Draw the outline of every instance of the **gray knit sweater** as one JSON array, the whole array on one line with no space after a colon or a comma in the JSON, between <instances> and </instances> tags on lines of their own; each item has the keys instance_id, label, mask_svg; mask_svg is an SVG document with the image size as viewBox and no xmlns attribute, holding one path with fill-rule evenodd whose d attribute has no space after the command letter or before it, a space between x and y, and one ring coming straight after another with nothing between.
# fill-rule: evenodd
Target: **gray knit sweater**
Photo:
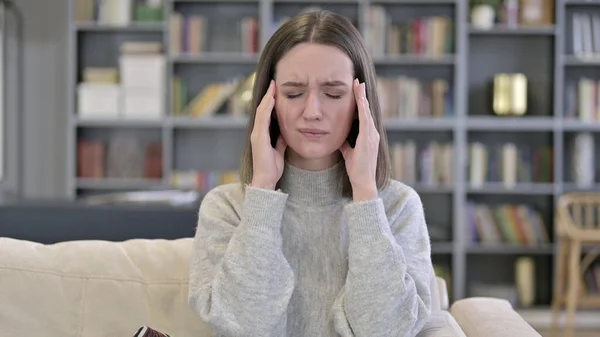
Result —
<instances>
[{"instance_id":1,"label":"gray knit sweater","mask_svg":"<svg viewBox=\"0 0 600 337\"><path fill-rule=\"evenodd\" d=\"M433 271L430 255L430 243L421 201L414 189L395 181L379 192L379 199L359 202L343 197L337 186L345 164L341 162L329 169L317 172L306 171L286 164L280 183L281 189L276 191L247 187L245 194L239 184L227 184L214 189L202 200L190 267L189 304L196 314L213 329L213 336L276 337L311 337L328 336L384 337L415 336L424 325L431 311L430 283Z\"/></svg>"}]
</instances>

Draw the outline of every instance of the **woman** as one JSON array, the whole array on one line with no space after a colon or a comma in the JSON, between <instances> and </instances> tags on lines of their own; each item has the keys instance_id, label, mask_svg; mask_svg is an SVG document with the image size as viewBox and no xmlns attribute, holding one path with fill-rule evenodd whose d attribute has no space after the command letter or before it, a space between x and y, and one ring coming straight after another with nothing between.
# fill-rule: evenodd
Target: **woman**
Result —
<instances>
[{"instance_id":1,"label":"woman","mask_svg":"<svg viewBox=\"0 0 600 337\"><path fill-rule=\"evenodd\" d=\"M283 24L267 43L258 65L249 124L249 144L242 160L241 183L217 187L207 194L201 205L190 270L189 303L198 316L212 328L216 336L369 336L414 336L421 330L431 311L430 283L433 269L430 258L430 244L421 200L413 189L391 179L388 149L377 97L375 71L359 33L346 18L324 11L302 14Z\"/></svg>"}]
</instances>

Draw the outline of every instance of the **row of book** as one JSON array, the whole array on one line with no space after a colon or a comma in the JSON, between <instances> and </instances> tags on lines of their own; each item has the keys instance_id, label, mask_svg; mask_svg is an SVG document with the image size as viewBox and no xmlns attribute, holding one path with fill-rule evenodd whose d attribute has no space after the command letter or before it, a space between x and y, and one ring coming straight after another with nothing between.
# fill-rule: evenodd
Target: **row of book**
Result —
<instances>
[{"instance_id":1,"label":"row of book","mask_svg":"<svg viewBox=\"0 0 600 337\"><path fill-rule=\"evenodd\" d=\"M415 78L406 76L388 77L383 77L379 76L377 87L383 118L407 119L426 118L435 118L450 117L454 115L453 102L453 92L446 79L435 79L431 81L425 81Z\"/></svg>"},{"instance_id":2,"label":"row of book","mask_svg":"<svg viewBox=\"0 0 600 337\"><path fill-rule=\"evenodd\" d=\"M600 295L600 263L595 263L590 266L584 273L584 279L585 289L589 294L596 295Z\"/></svg>"},{"instance_id":3,"label":"row of book","mask_svg":"<svg viewBox=\"0 0 600 337\"><path fill-rule=\"evenodd\" d=\"M532 246L549 243L548 229L540 213L530 205L524 204L512 204L490 205L468 201L466 208L468 225L471 235L471 242L486 245L509 244L523 246Z\"/></svg>"},{"instance_id":4,"label":"row of book","mask_svg":"<svg viewBox=\"0 0 600 337\"><path fill-rule=\"evenodd\" d=\"M199 55L208 51L213 52L238 52L244 54L253 54L258 53L259 47L260 24L258 18L253 16L243 17L236 23L237 27L236 36L231 36L231 31L227 31L228 36L215 37L210 40L211 45L209 45L209 38L214 34L209 34L209 29L207 29L207 19L204 15L196 14L185 14L178 12L173 12L170 16L170 53L173 55Z\"/></svg>"},{"instance_id":5,"label":"row of book","mask_svg":"<svg viewBox=\"0 0 600 337\"><path fill-rule=\"evenodd\" d=\"M600 14L593 14L586 12L575 12L572 16L572 42L573 54L577 57L584 58L600 58Z\"/></svg>"},{"instance_id":6,"label":"row of book","mask_svg":"<svg viewBox=\"0 0 600 337\"><path fill-rule=\"evenodd\" d=\"M74 11L75 21L84 23L95 22L100 24L113 25L129 25L132 21L153 22L162 21L164 11L163 0L74 0Z\"/></svg>"},{"instance_id":7,"label":"row of book","mask_svg":"<svg viewBox=\"0 0 600 337\"><path fill-rule=\"evenodd\" d=\"M402 21L396 21L387 10L385 6L371 5L365 13L365 41L374 57L382 57L388 55L411 55L435 58L453 53L454 33L453 21L447 16L434 16L413 18Z\"/></svg>"},{"instance_id":8,"label":"row of book","mask_svg":"<svg viewBox=\"0 0 600 337\"><path fill-rule=\"evenodd\" d=\"M80 139L77 143L77 177L87 179L103 179L107 178L124 179L159 179L163 176L162 165L163 157L161 142L143 142L136 137L122 133L110 137L107 141L100 140Z\"/></svg>"},{"instance_id":9,"label":"row of book","mask_svg":"<svg viewBox=\"0 0 600 337\"><path fill-rule=\"evenodd\" d=\"M77 111L80 118L105 119L133 118L138 119L157 119L161 117L164 111L165 103L166 60L163 54L162 44L157 42L145 42L127 41L120 46L119 67L86 67L83 71L82 79L78 85L77 94Z\"/></svg>"},{"instance_id":10,"label":"row of book","mask_svg":"<svg viewBox=\"0 0 600 337\"><path fill-rule=\"evenodd\" d=\"M170 177L170 185L175 188L189 190L194 190L205 193L218 186L231 183L239 182L239 174L237 170L207 171L185 170L175 170Z\"/></svg>"},{"instance_id":11,"label":"row of book","mask_svg":"<svg viewBox=\"0 0 600 337\"><path fill-rule=\"evenodd\" d=\"M588 77L583 77L576 80L566 82L564 108L565 118L572 119L576 119L585 122L600 122L600 80L593 79Z\"/></svg>"},{"instance_id":12,"label":"row of book","mask_svg":"<svg viewBox=\"0 0 600 337\"><path fill-rule=\"evenodd\" d=\"M469 182L472 187L480 187L488 182L497 182L501 183L508 188L514 187L516 183L550 183L553 179L553 148L550 146L537 146L529 144L517 144L512 142L508 142L503 144L485 144L482 142L473 142L469 144L469 159L468 164Z\"/></svg>"},{"instance_id":13,"label":"row of book","mask_svg":"<svg viewBox=\"0 0 600 337\"><path fill-rule=\"evenodd\" d=\"M394 179L401 181L409 185L415 184L419 184L427 186L450 186L453 181L453 144L445 142L431 141L421 148L419 148L414 140L408 140L403 142L395 142L390 145L390 154Z\"/></svg>"},{"instance_id":14,"label":"row of book","mask_svg":"<svg viewBox=\"0 0 600 337\"><path fill-rule=\"evenodd\" d=\"M248 76L240 76L228 79L224 81L211 83L205 86L196 93L191 93L187 84L177 75L173 76L171 85L172 95L172 108L175 115L193 117L208 117L218 115L227 115L233 117L245 116L249 112L252 95L252 91L255 75L253 72Z\"/></svg>"}]
</instances>

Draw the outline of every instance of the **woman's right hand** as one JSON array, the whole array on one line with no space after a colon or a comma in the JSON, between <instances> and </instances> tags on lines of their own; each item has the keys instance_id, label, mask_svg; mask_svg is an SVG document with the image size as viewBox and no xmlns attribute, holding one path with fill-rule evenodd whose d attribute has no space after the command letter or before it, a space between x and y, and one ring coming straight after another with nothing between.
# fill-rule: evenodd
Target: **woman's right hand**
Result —
<instances>
[{"instance_id":1,"label":"woman's right hand","mask_svg":"<svg viewBox=\"0 0 600 337\"><path fill-rule=\"evenodd\" d=\"M282 176L284 165L284 155L287 145L280 134L277 140L275 149L271 145L270 133L269 131L272 113L275 103L275 93L276 89L274 80L271 80L270 86L257 108L252 132L250 136L250 140L252 149L253 167L253 176L251 186L254 187L268 189L275 189L277 183Z\"/></svg>"}]
</instances>

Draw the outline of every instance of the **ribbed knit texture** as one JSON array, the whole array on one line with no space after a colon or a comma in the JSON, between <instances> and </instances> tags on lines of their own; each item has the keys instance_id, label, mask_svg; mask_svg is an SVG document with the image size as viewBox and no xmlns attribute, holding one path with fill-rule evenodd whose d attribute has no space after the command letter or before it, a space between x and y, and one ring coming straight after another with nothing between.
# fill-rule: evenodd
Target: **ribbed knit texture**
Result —
<instances>
[{"instance_id":1,"label":"ribbed knit texture","mask_svg":"<svg viewBox=\"0 0 600 337\"><path fill-rule=\"evenodd\" d=\"M396 181L380 191L378 199L358 202L342 197L339 181L346 167L341 162L328 169L317 172L303 170L286 164L277 192L247 186L244 194L240 184L223 185L208 193L201 204L190 269L189 304L198 316L212 328L215 336L297 337L342 336L386 337L415 336L424 325L431 312L430 284L433 271L430 255L430 244L421 201L414 189Z\"/></svg>"}]
</instances>

